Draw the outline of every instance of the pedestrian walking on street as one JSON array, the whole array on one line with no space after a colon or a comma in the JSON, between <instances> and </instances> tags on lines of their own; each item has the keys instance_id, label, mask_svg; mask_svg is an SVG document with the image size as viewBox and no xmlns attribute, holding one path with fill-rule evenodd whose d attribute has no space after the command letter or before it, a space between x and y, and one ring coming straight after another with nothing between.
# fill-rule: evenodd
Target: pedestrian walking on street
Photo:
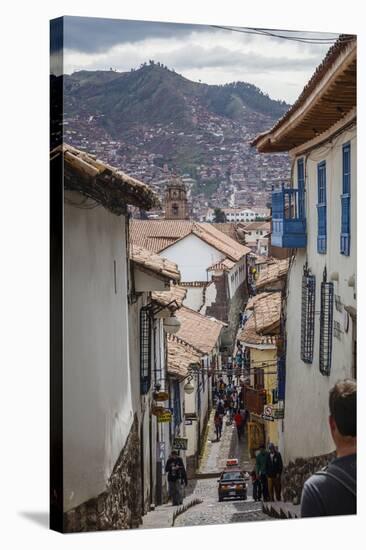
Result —
<instances>
[{"instance_id":1,"label":"pedestrian walking on street","mask_svg":"<svg viewBox=\"0 0 366 550\"><path fill-rule=\"evenodd\" d=\"M248 410L245 408L239 411L242 416L243 420L243 432L249 419L250 414Z\"/></svg>"},{"instance_id":2,"label":"pedestrian walking on street","mask_svg":"<svg viewBox=\"0 0 366 550\"><path fill-rule=\"evenodd\" d=\"M239 411L237 411L234 417L235 424L237 429L238 440L240 441L241 437L243 433L243 420L242 416Z\"/></svg>"},{"instance_id":3,"label":"pedestrian walking on street","mask_svg":"<svg viewBox=\"0 0 366 550\"><path fill-rule=\"evenodd\" d=\"M223 424L222 415L218 414L220 413L216 411L214 418L214 423L216 436L216 440L219 441L221 437L222 433L222 428Z\"/></svg>"},{"instance_id":4,"label":"pedestrian walking on street","mask_svg":"<svg viewBox=\"0 0 366 550\"><path fill-rule=\"evenodd\" d=\"M274 444L270 442L269 447L269 452L267 456L266 471L267 475L268 485L269 500L274 502L274 495L277 501L281 501L281 476L283 468L283 464L281 455L275 448Z\"/></svg>"},{"instance_id":5,"label":"pedestrian walking on street","mask_svg":"<svg viewBox=\"0 0 366 550\"><path fill-rule=\"evenodd\" d=\"M268 452L266 450L264 445L261 445L257 454L256 459L256 473L260 480L261 484L263 499L264 501L268 501L269 496L268 491L267 471L266 469Z\"/></svg>"},{"instance_id":6,"label":"pedestrian walking on street","mask_svg":"<svg viewBox=\"0 0 366 550\"><path fill-rule=\"evenodd\" d=\"M183 500L183 493L182 488L183 485L187 486L187 477L186 472L182 458L178 456L177 451L173 450L170 455L165 467L165 471L168 475L169 495L172 501L172 505L174 506L182 504Z\"/></svg>"},{"instance_id":7,"label":"pedestrian walking on street","mask_svg":"<svg viewBox=\"0 0 366 550\"><path fill-rule=\"evenodd\" d=\"M329 427L336 449L336 456L327 467L311 476L304 484L301 500L301 517L312 517L356 514L356 449L357 445L356 426L356 402L357 386L354 380L347 379L337 382L330 391L329 398Z\"/></svg>"},{"instance_id":8,"label":"pedestrian walking on street","mask_svg":"<svg viewBox=\"0 0 366 550\"><path fill-rule=\"evenodd\" d=\"M217 406L216 412L222 417L224 416L225 412L225 405L223 400L221 399L220 399Z\"/></svg>"},{"instance_id":9,"label":"pedestrian walking on street","mask_svg":"<svg viewBox=\"0 0 366 550\"><path fill-rule=\"evenodd\" d=\"M253 498L256 502L261 500L261 492L262 494L261 487L261 483L259 478L257 475L255 470L253 470L250 475L251 475L252 484L253 490Z\"/></svg>"}]
</instances>

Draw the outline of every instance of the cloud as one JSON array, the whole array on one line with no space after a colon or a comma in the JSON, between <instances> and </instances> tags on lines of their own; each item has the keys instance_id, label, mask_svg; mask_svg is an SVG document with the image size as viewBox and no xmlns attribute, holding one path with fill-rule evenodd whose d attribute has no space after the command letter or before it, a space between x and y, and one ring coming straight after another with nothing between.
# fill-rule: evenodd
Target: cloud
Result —
<instances>
[{"instance_id":1,"label":"cloud","mask_svg":"<svg viewBox=\"0 0 366 550\"><path fill-rule=\"evenodd\" d=\"M193 46L185 45L177 49L169 52L161 52L158 56L158 60L162 59L164 63L177 69L184 70L211 68L219 68L224 66L227 68L236 68L240 67L244 71L249 69L253 71L261 73L270 70L282 71L287 70L300 71L314 66L318 61L318 56L307 57L302 59L280 56L265 56L259 53L252 51L245 52L238 50L233 50L219 46L214 46L210 48L206 48L196 45Z\"/></svg>"},{"instance_id":2,"label":"cloud","mask_svg":"<svg viewBox=\"0 0 366 550\"><path fill-rule=\"evenodd\" d=\"M122 72L138 67L150 59L160 62L175 70L191 80L198 80L210 84L221 84L240 80L255 84L272 97L292 102L296 97L326 53L329 45L312 45L274 38L224 30L205 26L96 19L84 18L65 18L65 33L64 72L68 74L81 69L92 70L107 70L111 67Z\"/></svg>"},{"instance_id":3,"label":"cloud","mask_svg":"<svg viewBox=\"0 0 366 550\"><path fill-rule=\"evenodd\" d=\"M100 53L110 49L118 44L139 42L151 38L171 38L172 36L183 37L192 32L206 31L209 27L201 25L141 21L75 17L64 17L64 44L67 49L84 53Z\"/></svg>"}]
</instances>

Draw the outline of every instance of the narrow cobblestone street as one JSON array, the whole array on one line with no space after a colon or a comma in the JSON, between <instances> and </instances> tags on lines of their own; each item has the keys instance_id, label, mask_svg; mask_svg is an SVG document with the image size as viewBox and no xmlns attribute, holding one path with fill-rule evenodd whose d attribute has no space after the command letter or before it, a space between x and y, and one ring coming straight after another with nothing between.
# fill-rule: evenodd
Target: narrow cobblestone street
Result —
<instances>
[{"instance_id":1,"label":"narrow cobblestone street","mask_svg":"<svg viewBox=\"0 0 366 550\"><path fill-rule=\"evenodd\" d=\"M176 518L175 527L183 526L223 524L239 522L265 520L272 519L262 512L262 503L253 501L251 483L248 483L248 497L246 501L232 500L218 502L218 494L217 479L219 474L225 467L228 458L238 458L241 468L246 471L251 471L254 465L248 454L246 436L239 442L236 429L234 423L231 425L224 422L222 437L217 443L213 427L213 418L214 412L212 412L209 420L208 433L198 474L198 478L190 481L186 493L186 497L202 499L202 503L191 508ZM212 475L214 477L200 478L200 476Z\"/></svg>"},{"instance_id":2,"label":"narrow cobblestone street","mask_svg":"<svg viewBox=\"0 0 366 550\"><path fill-rule=\"evenodd\" d=\"M262 503L253 501L251 482L248 482L248 496L246 501L234 500L228 500L218 503L218 486L217 482L220 472L224 469L228 458L238 458L242 470L251 471L255 465L248 455L246 436L239 442L235 425L224 422L222 436L219 443L216 439L213 426L214 410L209 417L207 435L199 469L197 473L197 478L190 480L186 489L183 505L187 505L191 500L199 499L203 502L193 506L176 518L174 525L176 527L202 525L225 524L238 522L255 521L260 521L272 519L262 511ZM173 515L177 508L172 506L170 502L161 506L144 516L142 528L172 527Z\"/></svg>"}]
</instances>

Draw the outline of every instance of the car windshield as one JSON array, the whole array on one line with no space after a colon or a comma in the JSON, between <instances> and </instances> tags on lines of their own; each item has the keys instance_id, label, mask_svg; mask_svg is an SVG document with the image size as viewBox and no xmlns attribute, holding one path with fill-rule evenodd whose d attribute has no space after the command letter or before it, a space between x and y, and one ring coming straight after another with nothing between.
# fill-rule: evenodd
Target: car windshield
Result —
<instances>
[{"instance_id":1,"label":"car windshield","mask_svg":"<svg viewBox=\"0 0 366 550\"><path fill-rule=\"evenodd\" d=\"M240 472L225 472L222 474L221 481L243 481L243 478Z\"/></svg>"}]
</instances>

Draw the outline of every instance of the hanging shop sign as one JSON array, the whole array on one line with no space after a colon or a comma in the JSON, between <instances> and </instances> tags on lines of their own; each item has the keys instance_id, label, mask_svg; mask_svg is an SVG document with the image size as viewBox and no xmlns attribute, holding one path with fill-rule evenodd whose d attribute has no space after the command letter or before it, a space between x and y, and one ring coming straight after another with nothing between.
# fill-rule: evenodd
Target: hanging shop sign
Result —
<instances>
[{"instance_id":1,"label":"hanging shop sign","mask_svg":"<svg viewBox=\"0 0 366 550\"><path fill-rule=\"evenodd\" d=\"M281 409L274 409L273 414L274 418L277 419L283 419L284 417L284 410L283 408Z\"/></svg>"},{"instance_id":2,"label":"hanging shop sign","mask_svg":"<svg viewBox=\"0 0 366 550\"><path fill-rule=\"evenodd\" d=\"M160 423L171 422L172 418L172 414L170 410L166 410L166 408L163 413L159 414L157 417L157 421Z\"/></svg>"},{"instance_id":3,"label":"hanging shop sign","mask_svg":"<svg viewBox=\"0 0 366 550\"><path fill-rule=\"evenodd\" d=\"M168 392L162 391L157 391L153 393L153 399L156 401L161 402L166 401L169 399L169 395Z\"/></svg>"},{"instance_id":4,"label":"hanging shop sign","mask_svg":"<svg viewBox=\"0 0 366 550\"><path fill-rule=\"evenodd\" d=\"M151 411L151 412L153 415L158 417L166 411L166 410L163 406L153 405Z\"/></svg>"},{"instance_id":5,"label":"hanging shop sign","mask_svg":"<svg viewBox=\"0 0 366 550\"><path fill-rule=\"evenodd\" d=\"M188 444L188 439L186 438L175 437L173 441L173 448L177 450L187 450Z\"/></svg>"}]
</instances>

